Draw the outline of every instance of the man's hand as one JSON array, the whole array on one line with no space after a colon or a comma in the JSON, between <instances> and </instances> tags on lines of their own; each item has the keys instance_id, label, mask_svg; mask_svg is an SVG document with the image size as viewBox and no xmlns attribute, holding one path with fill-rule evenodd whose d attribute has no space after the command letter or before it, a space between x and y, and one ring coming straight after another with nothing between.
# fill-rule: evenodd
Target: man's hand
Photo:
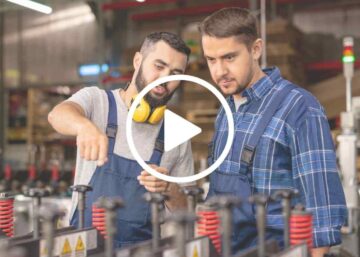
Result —
<instances>
[{"instance_id":1,"label":"man's hand","mask_svg":"<svg viewBox=\"0 0 360 257\"><path fill-rule=\"evenodd\" d=\"M92 122L88 121L78 128L77 133L76 142L77 140L77 146L80 152L80 156L86 160L91 161L97 161L97 166L101 166L107 161L108 147L108 140L107 136L96 127Z\"/></svg>"},{"instance_id":2,"label":"man's hand","mask_svg":"<svg viewBox=\"0 0 360 257\"><path fill-rule=\"evenodd\" d=\"M149 192L154 192L163 193L168 191L169 183L169 182L159 179L158 178L153 176L146 171L142 171L140 175L137 178L140 184L144 186ZM168 175L169 171L165 168L154 165L150 165L151 167L160 173Z\"/></svg>"},{"instance_id":3,"label":"man's hand","mask_svg":"<svg viewBox=\"0 0 360 257\"><path fill-rule=\"evenodd\" d=\"M330 248L328 247L321 247L319 248L313 248L311 251L311 256L314 257L323 257L324 255L324 254L328 253Z\"/></svg>"}]
</instances>

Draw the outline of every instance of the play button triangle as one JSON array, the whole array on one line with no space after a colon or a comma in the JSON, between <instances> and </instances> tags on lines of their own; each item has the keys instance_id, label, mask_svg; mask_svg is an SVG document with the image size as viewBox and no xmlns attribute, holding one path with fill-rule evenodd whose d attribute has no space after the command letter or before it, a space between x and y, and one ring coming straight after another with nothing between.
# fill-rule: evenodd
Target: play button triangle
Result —
<instances>
[{"instance_id":1,"label":"play button triangle","mask_svg":"<svg viewBox=\"0 0 360 257\"><path fill-rule=\"evenodd\" d=\"M173 112L169 110L165 110L164 123L165 121L164 128L164 132L165 144L164 142L165 151L170 151L170 150L187 141L202 132L201 128L195 125L183 118Z\"/></svg>"}]
</instances>

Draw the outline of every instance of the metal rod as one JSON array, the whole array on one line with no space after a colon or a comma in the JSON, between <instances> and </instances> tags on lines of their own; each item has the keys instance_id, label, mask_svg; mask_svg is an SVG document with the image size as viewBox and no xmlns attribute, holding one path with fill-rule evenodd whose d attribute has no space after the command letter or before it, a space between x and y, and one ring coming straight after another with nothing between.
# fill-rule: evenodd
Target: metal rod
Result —
<instances>
[{"instance_id":1,"label":"metal rod","mask_svg":"<svg viewBox=\"0 0 360 257\"><path fill-rule=\"evenodd\" d=\"M152 246L153 250L155 250L159 248L160 236L160 231L159 212L159 208L158 203L154 202L151 203L152 215L152 237Z\"/></svg>"},{"instance_id":2,"label":"metal rod","mask_svg":"<svg viewBox=\"0 0 360 257\"><path fill-rule=\"evenodd\" d=\"M265 257L265 238L266 218L265 214L266 215L265 205L259 204L257 206L257 215L256 213L257 218L258 236L258 257Z\"/></svg>"},{"instance_id":3,"label":"metal rod","mask_svg":"<svg viewBox=\"0 0 360 257\"><path fill-rule=\"evenodd\" d=\"M261 59L261 66L262 68L266 68L267 64L267 60L266 43L266 2L265 0L261 0L260 6L261 22L261 36L263 43L263 49Z\"/></svg>"},{"instance_id":4,"label":"metal rod","mask_svg":"<svg viewBox=\"0 0 360 257\"><path fill-rule=\"evenodd\" d=\"M113 257L114 255L114 244L113 246L114 235L116 231L115 224L116 226L115 222L116 212L115 212L111 210L106 210L106 229L107 233L106 244L106 257Z\"/></svg>"},{"instance_id":5,"label":"metal rod","mask_svg":"<svg viewBox=\"0 0 360 257\"><path fill-rule=\"evenodd\" d=\"M40 226L39 215L39 211L41 204L41 197L34 197L32 203L33 201L33 237L34 239L38 239L40 236Z\"/></svg>"},{"instance_id":6,"label":"metal rod","mask_svg":"<svg viewBox=\"0 0 360 257\"><path fill-rule=\"evenodd\" d=\"M47 251L48 251L47 256L49 257L53 257L54 241L54 225L52 221L50 220L46 220L48 221L44 221L44 234L46 239Z\"/></svg>"},{"instance_id":7,"label":"metal rod","mask_svg":"<svg viewBox=\"0 0 360 257\"><path fill-rule=\"evenodd\" d=\"M222 220L221 218L222 223L222 227L223 231L222 236L222 256L225 257L231 257L231 244L232 224L232 211L230 208L226 208L221 211L222 215Z\"/></svg>"},{"instance_id":8,"label":"metal rod","mask_svg":"<svg viewBox=\"0 0 360 257\"><path fill-rule=\"evenodd\" d=\"M186 245L185 230L183 225L181 224L177 224L176 227L177 227L175 239L176 246L178 254L178 257L186 257Z\"/></svg>"},{"instance_id":9,"label":"metal rod","mask_svg":"<svg viewBox=\"0 0 360 257\"><path fill-rule=\"evenodd\" d=\"M347 112L351 112L352 108L352 100L351 83L351 78L346 78L346 110Z\"/></svg>"},{"instance_id":10,"label":"metal rod","mask_svg":"<svg viewBox=\"0 0 360 257\"><path fill-rule=\"evenodd\" d=\"M78 219L79 217L79 228L84 228L84 223L85 207L85 192L79 192L78 196L79 198L78 208L79 214Z\"/></svg>"},{"instance_id":11,"label":"metal rod","mask_svg":"<svg viewBox=\"0 0 360 257\"><path fill-rule=\"evenodd\" d=\"M187 198L187 208L189 213L195 213L196 202L195 199L196 196L192 195L188 195ZM194 226L193 224L189 223L187 227L187 239L190 240L193 238L194 238L195 233Z\"/></svg>"},{"instance_id":12,"label":"metal rod","mask_svg":"<svg viewBox=\"0 0 360 257\"><path fill-rule=\"evenodd\" d=\"M290 198L284 198L282 201L283 208L284 226L284 245L286 250L290 245L290 241L289 236L290 235L289 230L289 222L291 209L291 205L290 202L291 202Z\"/></svg>"}]
</instances>

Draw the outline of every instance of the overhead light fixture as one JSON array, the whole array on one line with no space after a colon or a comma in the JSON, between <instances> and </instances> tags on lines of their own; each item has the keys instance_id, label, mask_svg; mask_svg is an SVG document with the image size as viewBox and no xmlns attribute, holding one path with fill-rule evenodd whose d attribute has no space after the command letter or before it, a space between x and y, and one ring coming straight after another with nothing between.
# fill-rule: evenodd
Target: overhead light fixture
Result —
<instances>
[{"instance_id":1,"label":"overhead light fixture","mask_svg":"<svg viewBox=\"0 0 360 257\"><path fill-rule=\"evenodd\" d=\"M34 1L28 0L8 0L6 1L11 2L36 11L46 14L48 14L52 13L52 8L46 5L42 4L39 3Z\"/></svg>"},{"instance_id":2,"label":"overhead light fixture","mask_svg":"<svg viewBox=\"0 0 360 257\"><path fill-rule=\"evenodd\" d=\"M136 1L141 3L145 2L145 0L136 0Z\"/></svg>"}]
</instances>

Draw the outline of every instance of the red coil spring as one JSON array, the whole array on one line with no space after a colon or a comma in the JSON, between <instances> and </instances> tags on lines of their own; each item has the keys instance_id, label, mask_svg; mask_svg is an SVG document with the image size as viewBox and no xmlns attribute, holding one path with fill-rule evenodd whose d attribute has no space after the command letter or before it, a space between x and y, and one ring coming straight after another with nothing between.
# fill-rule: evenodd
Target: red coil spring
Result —
<instances>
[{"instance_id":1,"label":"red coil spring","mask_svg":"<svg viewBox=\"0 0 360 257\"><path fill-rule=\"evenodd\" d=\"M306 243L308 246L309 250L312 249L313 245L312 233L313 231L312 218L312 214L308 212L299 210L296 210L291 213L289 224L290 222L290 245L294 245L302 243Z\"/></svg>"},{"instance_id":2,"label":"red coil spring","mask_svg":"<svg viewBox=\"0 0 360 257\"><path fill-rule=\"evenodd\" d=\"M5 175L4 176L6 180L11 180L12 176L12 170L10 164L6 164L4 170Z\"/></svg>"},{"instance_id":3,"label":"red coil spring","mask_svg":"<svg viewBox=\"0 0 360 257\"><path fill-rule=\"evenodd\" d=\"M102 235L106 238L106 222L105 213L105 209L96 207L95 204L92 207L92 224L100 233Z\"/></svg>"},{"instance_id":4,"label":"red coil spring","mask_svg":"<svg viewBox=\"0 0 360 257\"><path fill-rule=\"evenodd\" d=\"M14 222L13 211L14 199L12 198L2 198L4 199L0 199L0 229L7 235L5 236L12 237L13 235L13 230Z\"/></svg>"},{"instance_id":5,"label":"red coil spring","mask_svg":"<svg viewBox=\"0 0 360 257\"><path fill-rule=\"evenodd\" d=\"M196 215L200 218L199 219L197 223L197 227L196 231L198 236L208 236L212 242L215 247L215 248L220 255L221 251L221 235L219 230L220 226L220 219L218 213L215 211L209 211L205 210L203 211L198 211Z\"/></svg>"}]
</instances>

